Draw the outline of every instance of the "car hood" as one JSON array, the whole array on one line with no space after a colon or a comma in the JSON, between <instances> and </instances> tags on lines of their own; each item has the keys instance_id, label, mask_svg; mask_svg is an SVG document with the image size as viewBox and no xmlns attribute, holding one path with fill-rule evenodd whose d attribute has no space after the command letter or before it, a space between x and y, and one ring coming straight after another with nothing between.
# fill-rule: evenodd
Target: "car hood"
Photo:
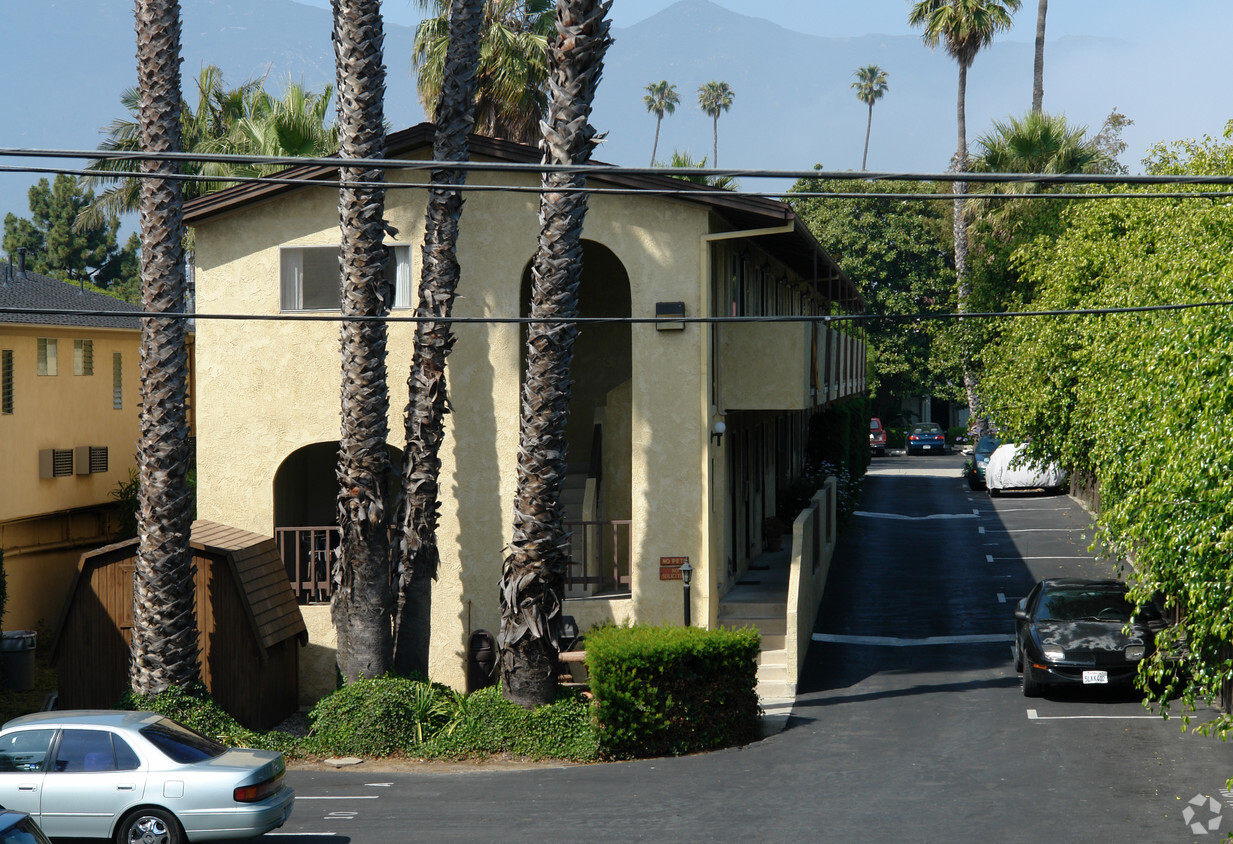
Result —
<instances>
[{"instance_id":1,"label":"car hood","mask_svg":"<svg viewBox=\"0 0 1233 844\"><path fill-rule=\"evenodd\" d=\"M1064 621L1042 620L1034 623L1032 629L1035 637L1042 647L1052 646L1067 651L1120 651L1131 644L1149 645L1153 638L1150 630L1135 624L1126 631L1124 622L1089 621Z\"/></svg>"}]
</instances>

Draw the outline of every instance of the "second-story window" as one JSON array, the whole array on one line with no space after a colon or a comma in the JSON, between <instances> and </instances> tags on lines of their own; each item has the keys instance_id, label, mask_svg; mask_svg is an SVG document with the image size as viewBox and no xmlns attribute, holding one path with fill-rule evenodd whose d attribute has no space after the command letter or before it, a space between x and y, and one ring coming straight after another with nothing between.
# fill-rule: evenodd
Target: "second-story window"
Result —
<instances>
[{"instance_id":1,"label":"second-story window","mask_svg":"<svg viewBox=\"0 0 1233 844\"><path fill-rule=\"evenodd\" d=\"M42 376L54 376L58 374L57 355L57 340L50 338L37 338L37 375Z\"/></svg>"},{"instance_id":2,"label":"second-story window","mask_svg":"<svg viewBox=\"0 0 1233 844\"><path fill-rule=\"evenodd\" d=\"M340 285L339 246L311 247L289 247L281 250L280 308L284 311L319 310L340 310ZM389 246L390 260L386 267L387 276L392 281L393 293L392 308L413 308L411 276L411 247L403 245Z\"/></svg>"},{"instance_id":3,"label":"second-story window","mask_svg":"<svg viewBox=\"0 0 1233 844\"><path fill-rule=\"evenodd\" d=\"M0 350L0 414L7 415L13 415L14 395L13 382L14 378L13 365L13 351L9 349Z\"/></svg>"},{"instance_id":4,"label":"second-story window","mask_svg":"<svg viewBox=\"0 0 1233 844\"><path fill-rule=\"evenodd\" d=\"M81 376L93 376L93 341L88 339L74 339L74 375Z\"/></svg>"},{"instance_id":5,"label":"second-story window","mask_svg":"<svg viewBox=\"0 0 1233 844\"><path fill-rule=\"evenodd\" d=\"M122 354L119 352L113 352L113 409L119 410L123 409L123 393L122 389L123 383Z\"/></svg>"}]
</instances>

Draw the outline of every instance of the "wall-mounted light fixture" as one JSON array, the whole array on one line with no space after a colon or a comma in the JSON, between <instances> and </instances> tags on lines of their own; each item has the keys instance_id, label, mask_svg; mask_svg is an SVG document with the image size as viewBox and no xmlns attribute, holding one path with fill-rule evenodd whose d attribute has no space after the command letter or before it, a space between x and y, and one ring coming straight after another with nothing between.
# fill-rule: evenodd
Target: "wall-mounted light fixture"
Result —
<instances>
[{"instance_id":1,"label":"wall-mounted light fixture","mask_svg":"<svg viewBox=\"0 0 1233 844\"><path fill-rule=\"evenodd\" d=\"M674 318L683 318L685 314L685 304L682 300L675 302L656 302L656 320L668 320ZM686 327L684 321L661 321L654 323L657 331L669 331L682 330Z\"/></svg>"},{"instance_id":2,"label":"wall-mounted light fixture","mask_svg":"<svg viewBox=\"0 0 1233 844\"><path fill-rule=\"evenodd\" d=\"M722 437L726 430L726 424L722 421L716 421L713 425L710 435L711 440L717 445L722 445Z\"/></svg>"}]
</instances>

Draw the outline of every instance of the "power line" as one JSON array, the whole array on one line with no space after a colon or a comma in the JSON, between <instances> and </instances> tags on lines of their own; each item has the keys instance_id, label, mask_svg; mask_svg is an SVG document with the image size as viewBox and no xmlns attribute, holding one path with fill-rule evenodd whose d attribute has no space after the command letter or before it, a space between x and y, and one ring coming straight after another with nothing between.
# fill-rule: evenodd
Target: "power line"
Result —
<instances>
[{"instance_id":1,"label":"power line","mask_svg":"<svg viewBox=\"0 0 1233 844\"><path fill-rule=\"evenodd\" d=\"M372 316L345 316L340 313L251 314L124 311L76 309L0 307L0 316L55 316L129 318L142 319L298 322L351 322L430 323L462 325L513 324L564 324L587 325L614 324L709 324L869 322L878 321L905 322L1013 319L1065 316L1094 316L1233 307L1233 299L1192 303L1028 311L959 313L951 312L900 314L769 315L761 316L663 317L480 317L396 315Z\"/></svg>"}]
</instances>

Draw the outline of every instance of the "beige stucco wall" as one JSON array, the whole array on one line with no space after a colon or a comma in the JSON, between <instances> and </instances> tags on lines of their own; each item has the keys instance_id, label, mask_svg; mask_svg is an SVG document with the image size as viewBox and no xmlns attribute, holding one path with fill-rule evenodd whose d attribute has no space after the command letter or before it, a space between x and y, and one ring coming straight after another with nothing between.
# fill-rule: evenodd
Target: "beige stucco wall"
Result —
<instances>
[{"instance_id":1,"label":"beige stucco wall","mask_svg":"<svg viewBox=\"0 0 1233 844\"><path fill-rule=\"evenodd\" d=\"M273 478L281 462L299 447L338 439L338 324L222 321L198 320L198 516L266 534L273 533ZM433 678L462 688L467 634L477 628L498 630L497 588L504 545L508 542L518 437L520 327L513 325L461 325L448 370L453 407L442 452L441 570L434 590L431 671ZM629 464L635 569L631 598L569 606L585 628L591 619L679 620L680 583L658 580L659 557L689 556L694 567L706 566L706 497L698 477L707 455L702 332L696 325L677 332L658 332L650 324L631 327L632 379L629 400ZM279 198L217 218L196 228L198 313L279 313L279 246L338 244L336 194L322 189ZM701 237L709 225L706 212L671 200L593 196L584 236L609 248L628 272L632 316L653 316L656 300L686 301L687 314L701 313ZM535 251L538 201L533 193L468 193L458 246L462 275L455 315L518 317L522 272ZM390 443L401 448L405 382L411 359L413 326L392 323L387 364L391 388ZM393 189L387 195L387 220L400 231L396 242L412 244L417 279L425 192ZM474 173L471 180L508 183L521 177ZM713 597L702 583L695 589L700 604ZM397 174L391 179L418 181L419 175Z\"/></svg>"},{"instance_id":2,"label":"beige stucco wall","mask_svg":"<svg viewBox=\"0 0 1233 844\"><path fill-rule=\"evenodd\" d=\"M0 487L0 522L110 502L109 494L135 467L136 444L139 436L139 332L64 326L32 326L0 324L0 348L13 350L14 413L0 415L0 466L4 477ZM44 449L71 449L81 446L106 446L108 450L108 472L43 479L39 477L39 450ZM57 341L58 375L37 375L37 338L53 338ZM93 340L93 375L74 375L73 350L75 338ZM113 409L113 355L116 351L122 354L123 408Z\"/></svg>"}]
</instances>

